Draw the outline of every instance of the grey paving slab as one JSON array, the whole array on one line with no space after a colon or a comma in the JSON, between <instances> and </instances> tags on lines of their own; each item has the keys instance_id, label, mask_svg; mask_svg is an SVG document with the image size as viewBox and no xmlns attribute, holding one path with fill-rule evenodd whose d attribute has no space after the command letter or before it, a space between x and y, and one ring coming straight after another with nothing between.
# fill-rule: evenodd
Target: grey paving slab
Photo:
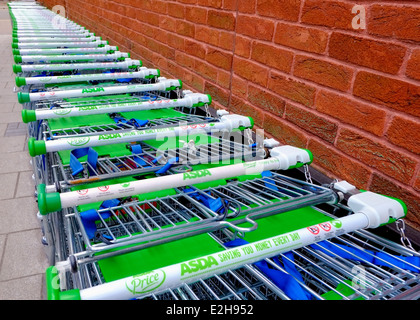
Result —
<instances>
[{"instance_id":1,"label":"grey paving slab","mask_svg":"<svg viewBox=\"0 0 420 320\"><path fill-rule=\"evenodd\" d=\"M24 198L9 199L1 201L0 212L0 218L2 222L0 225L0 234L8 234L16 232L29 230L40 227L39 221L36 216L38 209L34 197L22 197ZM40 236L40 232L38 229L38 235ZM25 247L21 248L26 251ZM10 186L13 188L16 186Z\"/></svg>"},{"instance_id":2,"label":"grey paving slab","mask_svg":"<svg viewBox=\"0 0 420 320\"><path fill-rule=\"evenodd\" d=\"M45 300L45 294L42 289L44 288L45 277L40 274L37 275L29 276L22 278L6 281L0 281L0 300Z\"/></svg>"},{"instance_id":3,"label":"grey paving slab","mask_svg":"<svg viewBox=\"0 0 420 320\"><path fill-rule=\"evenodd\" d=\"M4 134L4 136L8 137L17 136L26 136L28 132L28 129L26 124L21 122L22 123L8 123L7 128ZM1 117L1 113L0 115Z\"/></svg>"},{"instance_id":4,"label":"grey paving slab","mask_svg":"<svg viewBox=\"0 0 420 320\"><path fill-rule=\"evenodd\" d=\"M21 104L19 103L15 103L13 108L12 112L17 112L21 113L22 109L23 109Z\"/></svg>"},{"instance_id":5,"label":"grey paving slab","mask_svg":"<svg viewBox=\"0 0 420 320\"><path fill-rule=\"evenodd\" d=\"M0 137L0 153L7 153L14 152L23 151L25 146L26 140L25 131L23 131L20 135L12 136L8 136L7 132L9 131L8 129L5 133L5 137ZM17 131L12 131L15 132Z\"/></svg>"},{"instance_id":6,"label":"grey paving slab","mask_svg":"<svg viewBox=\"0 0 420 320\"><path fill-rule=\"evenodd\" d=\"M9 234L7 237L3 255L3 259L0 272L0 281L5 281L35 275L43 274L48 266L45 257L45 252L40 244L41 238L41 234L39 229L32 229L34 230L23 231Z\"/></svg>"},{"instance_id":7,"label":"grey paving slab","mask_svg":"<svg viewBox=\"0 0 420 320\"><path fill-rule=\"evenodd\" d=\"M2 101L4 103L18 103L17 95L16 94L10 95L10 94L8 95L0 95L0 101ZM3 122L4 124L4 121Z\"/></svg>"},{"instance_id":8,"label":"grey paving slab","mask_svg":"<svg viewBox=\"0 0 420 320\"><path fill-rule=\"evenodd\" d=\"M35 182L33 178L33 171L29 171L25 172L22 172L18 173L18 178L16 190L15 194L15 198L25 197L29 197L34 196L35 190Z\"/></svg>"},{"instance_id":9,"label":"grey paving slab","mask_svg":"<svg viewBox=\"0 0 420 320\"><path fill-rule=\"evenodd\" d=\"M8 102L6 103L0 103L0 114L3 113L8 113L13 112L13 110L15 106L16 102ZM1 118L1 114L0 116Z\"/></svg>"},{"instance_id":10,"label":"grey paving slab","mask_svg":"<svg viewBox=\"0 0 420 320\"><path fill-rule=\"evenodd\" d=\"M6 82L5 87L6 88L8 88L12 90L13 92L13 90L16 86L15 80L14 79L10 81L8 81Z\"/></svg>"},{"instance_id":11,"label":"grey paving slab","mask_svg":"<svg viewBox=\"0 0 420 320\"><path fill-rule=\"evenodd\" d=\"M27 151L21 151L23 152L0 153L0 173L14 172L27 171L34 169L30 163L30 158Z\"/></svg>"},{"instance_id":12,"label":"grey paving slab","mask_svg":"<svg viewBox=\"0 0 420 320\"><path fill-rule=\"evenodd\" d=\"M0 124L0 137L4 136L5 132L7 128L7 124Z\"/></svg>"},{"instance_id":13,"label":"grey paving slab","mask_svg":"<svg viewBox=\"0 0 420 320\"><path fill-rule=\"evenodd\" d=\"M35 183L32 178L33 170L27 148L27 125L22 122L21 114L22 106L17 99L15 79L16 75L11 68L14 63L11 45L12 40L9 16L5 1L0 0L0 217L1 221L0 226L0 300L46 300L45 273L48 262L41 240L42 234L36 214L38 210L34 195Z\"/></svg>"},{"instance_id":14,"label":"grey paving slab","mask_svg":"<svg viewBox=\"0 0 420 320\"><path fill-rule=\"evenodd\" d=\"M22 118L21 113L17 112L3 112L5 113L1 113L0 119L0 123L4 123L21 122L22 120ZM7 102L17 102L10 98L5 100L10 100ZM0 100L1 102L2 98L0 95Z\"/></svg>"},{"instance_id":15,"label":"grey paving slab","mask_svg":"<svg viewBox=\"0 0 420 320\"><path fill-rule=\"evenodd\" d=\"M17 93L12 91L14 90L10 88L0 88L0 96L3 96L11 94L13 95L17 95Z\"/></svg>"},{"instance_id":16,"label":"grey paving slab","mask_svg":"<svg viewBox=\"0 0 420 320\"><path fill-rule=\"evenodd\" d=\"M18 180L19 173L3 173L5 174L0 174L0 200L9 199L15 198L14 197L16 189L16 185Z\"/></svg>"}]
</instances>

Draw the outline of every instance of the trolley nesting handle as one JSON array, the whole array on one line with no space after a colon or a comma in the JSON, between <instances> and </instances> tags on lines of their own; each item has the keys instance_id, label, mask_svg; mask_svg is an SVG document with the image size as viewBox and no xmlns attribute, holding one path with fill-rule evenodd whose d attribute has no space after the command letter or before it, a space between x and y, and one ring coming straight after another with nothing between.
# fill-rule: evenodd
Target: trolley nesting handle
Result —
<instances>
[{"instance_id":1,"label":"trolley nesting handle","mask_svg":"<svg viewBox=\"0 0 420 320\"><path fill-rule=\"evenodd\" d=\"M42 36L34 37L21 37L13 38L13 43L17 43L22 44L27 43L31 43L38 42L36 43L50 42L52 43L56 41L57 42L65 42L63 43L72 42L87 42L98 41L102 41L102 39L103 38L94 36L95 37L76 37L58 38L53 36L47 37L40 37Z\"/></svg>"},{"instance_id":2,"label":"trolley nesting handle","mask_svg":"<svg viewBox=\"0 0 420 320\"><path fill-rule=\"evenodd\" d=\"M50 48L40 49L36 48L20 49L13 49L13 55L40 55L42 54L47 55L58 54L62 55L69 54L75 54L98 53L111 53L119 50L118 46L114 46L104 45L106 46L95 47L73 48Z\"/></svg>"},{"instance_id":3,"label":"trolley nesting handle","mask_svg":"<svg viewBox=\"0 0 420 320\"><path fill-rule=\"evenodd\" d=\"M12 43L12 48L16 49L33 48L50 48L71 47L75 48L82 47L95 47L109 45L109 41L95 40L97 41L82 42L76 41L78 42L41 42L19 43Z\"/></svg>"},{"instance_id":4,"label":"trolley nesting handle","mask_svg":"<svg viewBox=\"0 0 420 320\"><path fill-rule=\"evenodd\" d=\"M22 119L24 123L47 119L51 119L72 117L93 115L111 113L125 112L162 109L178 107L184 107L193 108L200 107L211 104L211 98L209 94L189 94L184 96L186 97L179 99L155 100L151 100L144 102L138 102L118 103L92 106L80 107L61 108L56 110L44 109L39 110L39 109L32 110L24 109L22 111Z\"/></svg>"},{"instance_id":5,"label":"trolley nesting handle","mask_svg":"<svg viewBox=\"0 0 420 320\"><path fill-rule=\"evenodd\" d=\"M175 174L130 182L128 190L126 184L115 184L87 189L82 192L76 191L61 193L46 193L46 186L42 184L38 186L38 205L40 213L44 215L65 208L72 207L84 204L130 196L150 192L158 191L169 188L176 188L223 179L234 178L239 176L256 174L271 170L287 170L291 168L295 168L312 162L312 155L309 150L302 149L290 146L282 146L271 149L271 157L267 159L254 161L231 165Z\"/></svg>"},{"instance_id":6,"label":"trolley nesting handle","mask_svg":"<svg viewBox=\"0 0 420 320\"><path fill-rule=\"evenodd\" d=\"M29 102L43 101L44 100L73 98L98 96L120 94L154 91L162 91L162 92L174 90L182 88L182 81L177 79L166 79L158 78L162 79L155 83L147 84L114 85L106 86L98 86L86 87L78 89L47 91L31 93L18 92L18 100L21 104Z\"/></svg>"},{"instance_id":7,"label":"trolley nesting handle","mask_svg":"<svg viewBox=\"0 0 420 320\"><path fill-rule=\"evenodd\" d=\"M179 263L125 278L82 290L76 289L60 292L58 286L52 287L54 277L58 277L57 268L51 267L47 271L48 283L49 299L112 300L125 300L144 297L178 287L183 284L191 284L201 279L205 279L232 270L287 252L344 234L371 227L371 210L376 204L365 208L363 212L353 214L337 219L310 226L258 241ZM389 211L400 217L404 216L406 212L404 206L399 202L380 195L376 195L377 199L383 202L376 210L382 217L382 221L391 218ZM70 261L62 263L65 269L69 265Z\"/></svg>"},{"instance_id":8,"label":"trolley nesting handle","mask_svg":"<svg viewBox=\"0 0 420 320\"><path fill-rule=\"evenodd\" d=\"M399 199L374 193L369 191L360 191L354 186L345 181L341 181L333 184L333 188L337 193L341 193L347 200L347 205L351 208L353 212L359 212L366 215L369 221L368 228L375 228L395 221L400 218L404 217L407 213L407 206Z\"/></svg>"},{"instance_id":9,"label":"trolley nesting handle","mask_svg":"<svg viewBox=\"0 0 420 320\"><path fill-rule=\"evenodd\" d=\"M96 69L100 70L111 69L128 69L137 68L142 66L142 62L139 60L133 60L128 58L121 62L100 62L80 63L46 64L22 65L18 65L14 64L12 68L13 68L14 73L29 72L57 71L82 70L91 70Z\"/></svg>"},{"instance_id":10,"label":"trolley nesting handle","mask_svg":"<svg viewBox=\"0 0 420 320\"><path fill-rule=\"evenodd\" d=\"M76 75L56 76L34 77L16 77L15 82L17 87L21 87L27 85L40 85L62 83L80 82L93 81L101 81L121 79L151 79L156 77L160 77L160 69L149 69L145 67L140 67L138 71L119 72L105 73L97 73Z\"/></svg>"},{"instance_id":11,"label":"trolley nesting handle","mask_svg":"<svg viewBox=\"0 0 420 320\"><path fill-rule=\"evenodd\" d=\"M48 61L50 62L55 61L76 61L80 60L87 61L124 61L125 58L130 58L130 54L121 52L116 52L112 53L93 54L75 55L18 55L14 55L14 59L15 63L19 63L38 62L36 63Z\"/></svg>"},{"instance_id":12,"label":"trolley nesting handle","mask_svg":"<svg viewBox=\"0 0 420 320\"><path fill-rule=\"evenodd\" d=\"M207 134L223 132L223 131L232 132L235 130L241 130L254 127L252 118L238 115L226 115L217 120L219 122L209 121L201 123L188 124L184 125L181 123L177 126L166 127L162 128L150 128L139 130L136 129L129 131L111 133L95 135L83 136L75 138L61 138L53 140L36 140L33 137L28 139L29 154L33 157L51 152L101 146L113 144L137 142L153 139L162 141L167 138L172 137L183 137L198 134Z\"/></svg>"}]
</instances>

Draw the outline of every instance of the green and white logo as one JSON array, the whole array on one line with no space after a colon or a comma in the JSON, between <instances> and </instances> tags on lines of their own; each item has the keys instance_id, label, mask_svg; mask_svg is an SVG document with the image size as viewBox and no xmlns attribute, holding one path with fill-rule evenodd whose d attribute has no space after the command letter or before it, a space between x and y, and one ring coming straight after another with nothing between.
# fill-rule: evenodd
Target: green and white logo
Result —
<instances>
[{"instance_id":1,"label":"green and white logo","mask_svg":"<svg viewBox=\"0 0 420 320\"><path fill-rule=\"evenodd\" d=\"M199 178L207 176L211 176L211 172L209 170L205 169L201 170L193 171L189 172L185 172L183 175L183 180Z\"/></svg>"},{"instance_id":2,"label":"green and white logo","mask_svg":"<svg viewBox=\"0 0 420 320\"><path fill-rule=\"evenodd\" d=\"M70 140L66 142L72 146L82 146L86 144L90 141L90 138L88 137L82 137L78 138L70 139Z\"/></svg>"},{"instance_id":3,"label":"green and white logo","mask_svg":"<svg viewBox=\"0 0 420 320\"><path fill-rule=\"evenodd\" d=\"M82 90L82 94L89 93L105 92L104 91L106 90L102 87L97 87L95 88L85 88Z\"/></svg>"},{"instance_id":4,"label":"green and white logo","mask_svg":"<svg viewBox=\"0 0 420 320\"><path fill-rule=\"evenodd\" d=\"M57 109L53 110L53 113L57 115L65 115L69 114L72 110L71 108L66 108L64 109Z\"/></svg>"},{"instance_id":5,"label":"green and white logo","mask_svg":"<svg viewBox=\"0 0 420 320\"><path fill-rule=\"evenodd\" d=\"M154 290L160 287L164 282L166 278L166 273L162 270L155 270L152 271L133 276L132 278L126 281L126 287L131 293L136 294L140 294L149 292Z\"/></svg>"},{"instance_id":6,"label":"green and white logo","mask_svg":"<svg viewBox=\"0 0 420 320\"><path fill-rule=\"evenodd\" d=\"M120 185L124 188L126 188L130 186L130 184L128 181L127 183L123 183Z\"/></svg>"},{"instance_id":7,"label":"green and white logo","mask_svg":"<svg viewBox=\"0 0 420 320\"><path fill-rule=\"evenodd\" d=\"M183 263L181 265L181 276L184 276L185 274L189 274L193 273L210 268L213 266L217 266L218 264L217 260L212 256L207 256L209 257L190 260L189 262Z\"/></svg>"},{"instance_id":8,"label":"green and white logo","mask_svg":"<svg viewBox=\"0 0 420 320\"><path fill-rule=\"evenodd\" d=\"M255 162L243 163L244 168L249 169L247 168L252 168L256 167L256 162L254 161Z\"/></svg>"},{"instance_id":9,"label":"green and white logo","mask_svg":"<svg viewBox=\"0 0 420 320\"><path fill-rule=\"evenodd\" d=\"M338 229L342 227L342 222L339 220L335 220L331 221L331 223L334 227Z\"/></svg>"},{"instance_id":10,"label":"green and white logo","mask_svg":"<svg viewBox=\"0 0 420 320\"><path fill-rule=\"evenodd\" d=\"M99 140L103 140L116 139L121 138L121 135L117 133L116 134L112 134L100 135L98 139Z\"/></svg>"},{"instance_id":11,"label":"green and white logo","mask_svg":"<svg viewBox=\"0 0 420 320\"><path fill-rule=\"evenodd\" d=\"M95 106L85 106L83 107L79 107L79 111L87 111L95 110L99 109Z\"/></svg>"},{"instance_id":12,"label":"green and white logo","mask_svg":"<svg viewBox=\"0 0 420 320\"><path fill-rule=\"evenodd\" d=\"M52 77L45 77L38 80L42 83L47 83L51 81L52 79Z\"/></svg>"}]
</instances>

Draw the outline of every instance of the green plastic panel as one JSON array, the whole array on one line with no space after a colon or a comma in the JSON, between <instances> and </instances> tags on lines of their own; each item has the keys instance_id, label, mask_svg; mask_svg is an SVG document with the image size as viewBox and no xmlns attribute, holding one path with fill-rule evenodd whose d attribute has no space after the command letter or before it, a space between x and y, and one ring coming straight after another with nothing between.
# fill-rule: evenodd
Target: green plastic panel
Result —
<instances>
[{"instance_id":1,"label":"green plastic panel","mask_svg":"<svg viewBox=\"0 0 420 320\"><path fill-rule=\"evenodd\" d=\"M196 236L187 238L129 253L105 259L99 261L99 265L106 281L108 282L160 268L221 251L224 249L207 234L203 234ZM258 229L245 235L245 241L253 242L308 226L314 224L331 220L321 213L311 208L304 208L257 220L258 224Z\"/></svg>"}]
</instances>

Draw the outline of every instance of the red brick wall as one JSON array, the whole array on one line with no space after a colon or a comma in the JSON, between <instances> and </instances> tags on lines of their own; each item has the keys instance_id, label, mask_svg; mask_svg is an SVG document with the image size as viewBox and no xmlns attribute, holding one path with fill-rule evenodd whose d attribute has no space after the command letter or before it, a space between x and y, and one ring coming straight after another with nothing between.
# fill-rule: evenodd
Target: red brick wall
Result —
<instances>
[{"instance_id":1,"label":"red brick wall","mask_svg":"<svg viewBox=\"0 0 420 320\"><path fill-rule=\"evenodd\" d=\"M142 61L145 66L159 68L164 76L182 79L187 88L211 94L215 102L214 106L254 117L257 126L264 129L267 136L273 136L282 142L310 149L315 157L314 167L332 178L346 179L358 187L402 198L409 207L408 221L412 226L420 228L420 14L420 5L417 1L333 0L161 0L70 1L44 0L46 6L64 3L69 18L81 24ZM358 12L352 13L352 7L357 4L363 6L366 14L366 28L354 29L351 22Z\"/></svg>"}]
</instances>

